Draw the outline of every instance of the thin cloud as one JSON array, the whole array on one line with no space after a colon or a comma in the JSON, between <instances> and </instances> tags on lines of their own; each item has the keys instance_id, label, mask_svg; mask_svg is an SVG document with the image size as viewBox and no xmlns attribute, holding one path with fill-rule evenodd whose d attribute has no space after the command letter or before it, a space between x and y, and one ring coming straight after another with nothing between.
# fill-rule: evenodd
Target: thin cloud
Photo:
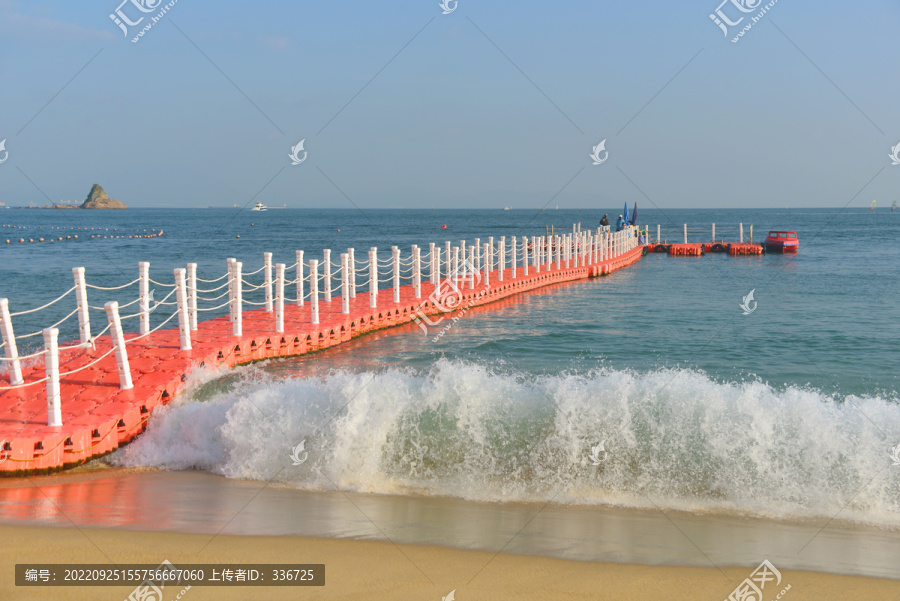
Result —
<instances>
[{"instance_id":1,"label":"thin cloud","mask_svg":"<svg viewBox=\"0 0 900 601\"><path fill-rule=\"evenodd\" d=\"M19 11L19 6L14 2L0 1L0 35L9 38L13 38L41 44L52 43L59 43L110 42L119 39L112 32L86 28L76 24L43 16L30 15Z\"/></svg>"},{"instance_id":2,"label":"thin cloud","mask_svg":"<svg viewBox=\"0 0 900 601\"><path fill-rule=\"evenodd\" d=\"M275 35L270 36L262 36L260 39L261 44L268 49L279 51L289 51L292 47L291 42L289 38L285 36Z\"/></svg>"}]
</instances>

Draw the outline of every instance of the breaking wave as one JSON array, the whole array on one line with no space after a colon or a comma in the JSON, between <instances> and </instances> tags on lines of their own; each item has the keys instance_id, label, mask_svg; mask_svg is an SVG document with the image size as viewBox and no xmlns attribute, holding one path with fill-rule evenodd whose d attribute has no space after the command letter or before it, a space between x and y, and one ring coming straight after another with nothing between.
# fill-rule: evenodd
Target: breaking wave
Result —
<instances>
[{"instance_id":1,"label":"breaking wave","mask_svg":"<svg viewBox=\"0 0 900 601\"><path fill-rule=\"evenodd\" d=\"M324 376L278 380L255 369L243 370L227 387L212 379L154 415L147 433L111 457L116 465L205 470L231 478L270 480L297 488L395 494L443 495L482 501L546 501L565 504L610 504L631 507L736 513L780 518L826 516L891 527L900 526L900 465L894 465L889 453L900 443L900 403L894 398L848 396L840 399L810 388L777 389L758 381L720 383L693 369L664 369L643 373L610 369L542 376L491 369L464 361L440 359L426 370L396 368L360 373L333 371Z\"/></svg>"}]
</instances>

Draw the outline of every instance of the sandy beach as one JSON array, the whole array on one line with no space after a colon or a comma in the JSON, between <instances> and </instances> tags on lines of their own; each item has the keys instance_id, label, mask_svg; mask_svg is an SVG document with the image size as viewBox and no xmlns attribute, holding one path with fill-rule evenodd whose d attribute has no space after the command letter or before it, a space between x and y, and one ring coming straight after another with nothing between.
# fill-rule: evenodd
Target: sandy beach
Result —
<instances>
[{"instance_id":1,"label":"sandy beach","mask_svg":"<svg viewBox=\"0 0 900 601\"><path fill-rule=\"evenodd\" d=\"M292 587L192 587L181 598L230 600L261 599L366 599L374 601L404 599L440 599L455 589L455 599L530 600L622 599L633 600L676 598L723 600L756 566L717 568L632 565L574 561L371 541L334 540L294 537L208 535L43 528L2 526L0 532L6 543L0 552L5 575L0 586L0 599L126 599L132 587L16 588L10 576L14 563L56 561L90 563L156 563L166 558L173 563L325 563L326 586L296 590ZM764 598L773 599L790 584L783 597L791 600L860 599L895 599L900 592L900 581L784 570L779 588L768 585ZM174 599L180 591L168 587L164 599Z\"/></svg>"}]
</instances>

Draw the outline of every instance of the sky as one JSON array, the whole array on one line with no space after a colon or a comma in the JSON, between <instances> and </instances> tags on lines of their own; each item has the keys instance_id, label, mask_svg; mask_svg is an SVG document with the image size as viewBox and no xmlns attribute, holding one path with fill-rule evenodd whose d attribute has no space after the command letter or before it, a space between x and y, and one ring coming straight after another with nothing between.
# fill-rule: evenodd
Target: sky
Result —
<instances>
[{"instance_id":1,"label":"sky","mask_svg":"<svg viewBox=\"0 0 900 601\"><path fill-rule=\"evenodd\" d=\"M830 1L690 0L683 2L483 2L446 0L359 2L199 2L195 0L0 1L0 141L0 201L10 206L84 200L94 182L131 207L229 207L254 203L302 208L589 208L637 202L647 208L860 207L900 200L900 165L892 165L891 149L900 143L899 3L877 0L861 6ZM718 9L733 25L720 29L710 17ZM117 11L135 25L120 29L111 17ZM302 139L303 147L294 166L290 154ZM136 34L164 9L164 14L138 38Z\"/></svg>"}]
</instances>

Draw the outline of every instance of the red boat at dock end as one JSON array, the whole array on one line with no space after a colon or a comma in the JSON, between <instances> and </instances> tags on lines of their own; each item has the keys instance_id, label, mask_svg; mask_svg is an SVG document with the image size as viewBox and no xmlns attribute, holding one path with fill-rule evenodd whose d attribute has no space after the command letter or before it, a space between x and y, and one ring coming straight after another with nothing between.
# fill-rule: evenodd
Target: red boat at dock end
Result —
<instances>
[{"instance_id":1,"label":"red boat at dock end","mask_svg":"<svg viewBox=\"0 0 900 601\"><path fill-rule=\"evenodd\" d=\"M764 243L767 250L781 252L797 252L799 248L799 242L796 231L770 231Z\"/></svg>"}]
</instances>

